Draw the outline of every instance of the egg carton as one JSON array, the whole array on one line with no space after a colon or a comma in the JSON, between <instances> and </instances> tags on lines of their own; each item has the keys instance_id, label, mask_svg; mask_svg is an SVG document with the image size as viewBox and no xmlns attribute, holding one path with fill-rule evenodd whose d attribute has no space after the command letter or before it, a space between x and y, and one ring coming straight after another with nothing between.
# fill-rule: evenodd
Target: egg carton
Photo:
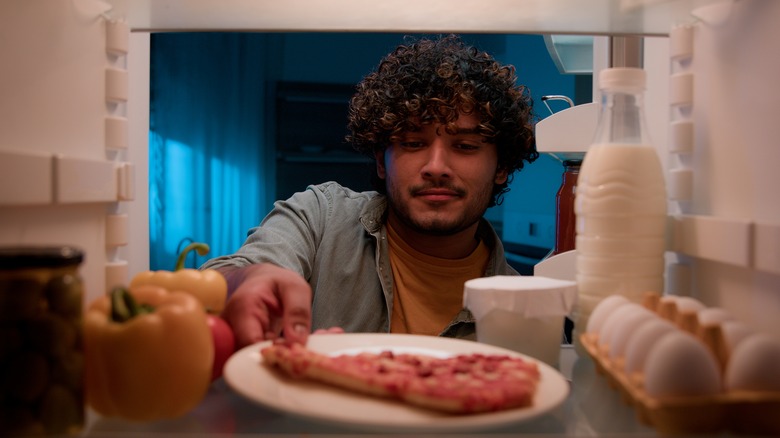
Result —
<instances>
[{"instance_id":1,"label":"egg carton","mask_svg":"<svg viewBox=\"0 0 780 438\"><path fill-rule=\"evenodd\" d=\"M594 362L597 373L606 379L610 387L619 392L622 400L633 407L640 422L654 428L663 435L713 434L726 431L739 435L771 435L780 436L780 392L736 391L726 391L710 396L681 396L657 398L649 395L645 389L643 373L625 373L623 358L611 358L606 347L598 343L598 334L585 332L579 338L583 347ZM694 335L706 345L715 355L722 369L729 360L719 323L700 327L694 312L680 312L668 303L661 303L657 294L647 294L642 305L660 316L675 323L678 328Z\"/></svg>"}]
</instances>

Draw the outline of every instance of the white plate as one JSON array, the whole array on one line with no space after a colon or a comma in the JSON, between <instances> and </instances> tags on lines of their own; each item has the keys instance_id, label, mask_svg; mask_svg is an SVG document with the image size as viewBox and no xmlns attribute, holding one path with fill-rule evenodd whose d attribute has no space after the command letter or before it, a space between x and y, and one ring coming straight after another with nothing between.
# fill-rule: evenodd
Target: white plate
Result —
<instances>
[{"instance_id":1,"label":"white plate","mask_svg":"<svg viewBox=\"0 0 780 438\"><path fill-rule=\"evenodd\" d=\"M385 334L320 334L310 336L307 346L312 350L333 355L363 351L377 352L385 350L443 356L465 353L508 354L536 362L540 370L541 380L532 406L490 413L452 416L407 405L397 401L359 394L318 383L291 379L262 365L262 358L259 351L270 342L263 342L243 348L229 359L224 369L224 377L228 385L241 396L271 409L312 420L322 421L347 427L383 431L449 432L490 428L530 420L546 413L560 405L569 394L569 384L558 371L542 362L509 350L471 341L429 336Z\"/></svg>"}]
</instances>

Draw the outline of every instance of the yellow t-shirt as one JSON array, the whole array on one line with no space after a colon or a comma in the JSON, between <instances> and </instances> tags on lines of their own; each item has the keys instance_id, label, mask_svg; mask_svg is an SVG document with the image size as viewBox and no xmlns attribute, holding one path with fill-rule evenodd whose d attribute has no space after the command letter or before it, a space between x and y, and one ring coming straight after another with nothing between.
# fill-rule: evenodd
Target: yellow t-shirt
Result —
<instances>
[{"instance_id":1,"label":"yellow t-shirt","mask_svg":"<svg viewBox=\"0 0 780 438\"><path fill-rule=\"evenodd\" d=\"M407 333L431 335L439 335L463 308L463 286L465 281L482 276L489 257L489 248L480 240L478 247L467 257L460 259L444 259L423 254L415 250L400 238L388 224L387 230L390 261L393 273L394 287L391 333Z\"/></svg>"}]
</instances>

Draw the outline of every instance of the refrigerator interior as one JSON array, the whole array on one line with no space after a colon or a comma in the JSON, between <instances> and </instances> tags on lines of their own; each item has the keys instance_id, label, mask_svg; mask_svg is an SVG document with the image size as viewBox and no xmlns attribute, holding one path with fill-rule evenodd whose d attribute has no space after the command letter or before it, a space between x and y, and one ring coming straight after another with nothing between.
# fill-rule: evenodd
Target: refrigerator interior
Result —
<instances>
[{"instance_id":1,"label":"refrigerator interior","mask_svg":"<svg viewBox=\"0 0 780 438\"><path fill-rule=\"evenodd\" d=\"M190 16L172 17L164 5L179 5L174 1L126 3L79 0L43 3L14 0L0 2L0 121L0 244L75 244L86 251L82 271L89 301L107 288L148 267L147 178L149 59L149 31L203 28L204 12L194 7ZM660 27L648 13L642 25L649 35L646 66L651 75L648 109L657 128L656 142L666 167L670 201L669 265L667 271L667 293L693 296L712 306L722 306L759 330L780 333L780 322L775 316L780 309L780 204L775 190L780 184L774 165L780 161L780 125L774 120L780 92L774 83L780 75L780 54L775 43L780 33L774 24L780 16L780 3L755 0L714 2L693 9L684 24L665 22L668 37L655 31ZM214 22L223 29L245 28L246 23L219 16ZM518 19L517 24L495 23L496 31L516 31L528 22ZM608 31L620 31L618 24L599 27ZM440 30L444 24L432 23L430 30ZM671 2L690 6L698 2ZM302 30L313 24L302 21ZM570 25L563 19L556 26Z\"/></svg>"}]
</instances>

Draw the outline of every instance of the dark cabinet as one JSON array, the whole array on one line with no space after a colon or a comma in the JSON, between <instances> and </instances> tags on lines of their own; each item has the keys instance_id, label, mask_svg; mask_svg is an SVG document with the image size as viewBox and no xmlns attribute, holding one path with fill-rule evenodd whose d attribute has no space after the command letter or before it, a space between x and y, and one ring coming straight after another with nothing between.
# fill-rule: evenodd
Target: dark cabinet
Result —
<instances>
[{"instance_id":1,"label":"dark cabinet","mask_svg":"<svg viewBox=\"0 0 780 438\"><path fill-rule=\"evenodd\" d=\"M276 173L276 199L285 199L294 193L305 189L307 185L333 180L355 190L370 190L370 175L373 170L370 160L354 151L346 142L348 105L354 90L354 85L340 84L278 82L275 89Z\"/></svg>"}]
</instances>

